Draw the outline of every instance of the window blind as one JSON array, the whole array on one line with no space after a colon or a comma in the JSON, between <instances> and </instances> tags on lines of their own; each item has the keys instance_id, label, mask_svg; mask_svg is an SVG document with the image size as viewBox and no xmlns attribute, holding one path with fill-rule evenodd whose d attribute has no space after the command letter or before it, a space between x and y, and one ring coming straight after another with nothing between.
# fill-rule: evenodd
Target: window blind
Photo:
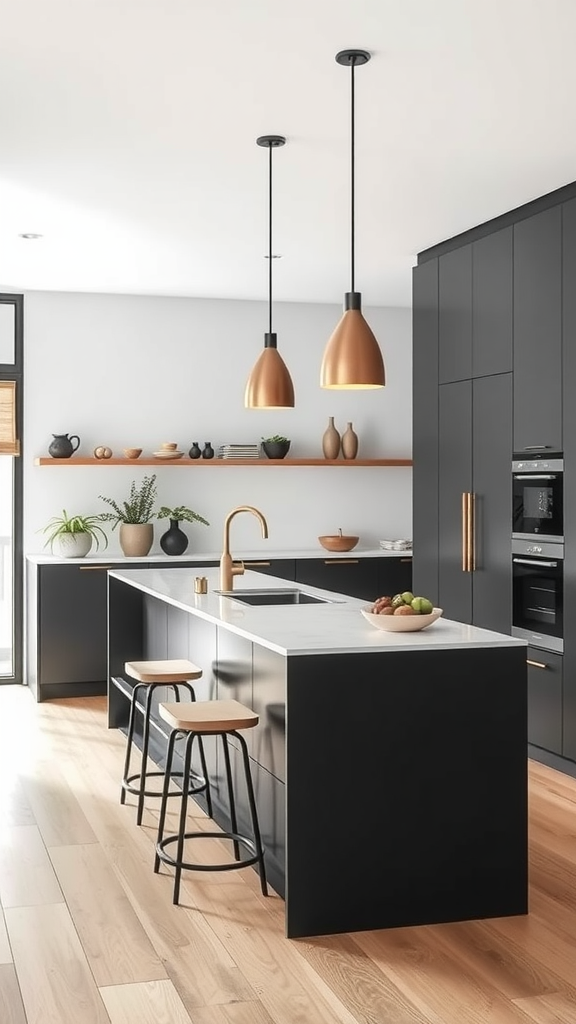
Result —
<instances>
[{"instance_id":1,"label":"window blind","mask_svg":"<svg viewBox=\"0 0 576 1024\"><path fill-rule=\"evenodd\" d=\"M20 444L16 436L16 381L0 381L0 454L18 456L20 452Z\"/></svg>"}]
</instances>

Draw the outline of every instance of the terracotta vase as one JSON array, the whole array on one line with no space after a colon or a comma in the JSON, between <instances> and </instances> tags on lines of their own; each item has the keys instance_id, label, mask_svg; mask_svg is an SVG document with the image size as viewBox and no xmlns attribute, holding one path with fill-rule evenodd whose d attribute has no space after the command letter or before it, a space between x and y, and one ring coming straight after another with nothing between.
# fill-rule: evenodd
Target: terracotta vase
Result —
<instances>
[{"instance_id":1,"label":"terracotta vase","mask_svg":"<svg viewBox=\"0 0 576 1024\"><path fill-rule=\"evenodd\" d=\"M351 422L348 422L346 430L342 436L342 452L344 459L351 460L356 458L358 451L358 437L353 428Z\"/></svg>"},{"instance_id":2,"label":"terracotta vase","mask_svg":"<svg viewBox=\"0 0 576 1024\"><path fill-rule=\"evenodd\" d=\"M125 556L130 557L142 557L147 555L152 547L153 539L153 523L139 524L134 524L120 523L119 538L120 545Z\"/></svg>"},{"instance_id":3,"label":"terracotta vase","mask_svg":"<svg viewBox=\"0 0 576 1024\"><path fill-rule=\"evenodd\" d=\"M329 417L328 426L323 434L322 443L322 448L325 459L333 460L338 458L340 451L341 437L334 425L334 417Z\"/></svg>"}]
</instances>

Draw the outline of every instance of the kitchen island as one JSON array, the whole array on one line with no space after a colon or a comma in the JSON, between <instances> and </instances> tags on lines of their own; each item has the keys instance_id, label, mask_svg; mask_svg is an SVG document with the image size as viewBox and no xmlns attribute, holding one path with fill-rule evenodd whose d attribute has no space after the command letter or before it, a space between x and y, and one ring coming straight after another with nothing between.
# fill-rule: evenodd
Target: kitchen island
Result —
<instances>
[{"instance_id":1,"label":"kitchen island","mask_svg":"<svg viewBox=\"0 0 576 1024\"><path fill-rule=\"evenodd\" d=\"M109 575L109 726L126 728L131 685L123 670L125 660L188 657L203 668L203 678L195 686L198 699L233 698L252 707L260 716L259 726L247 735L270 882L285 899L287 937L525 914L527 910L526 644L522 641L442 618L420 633L391 634L376 630L359 614L363 601L249 571L235 583L235 597L219 596L218 568L110 571ZM276 588L298 590L310 603L251 606L249 591ZM210 750L208 766L217 822L226 825L226 801L222 765ZM157 717L155 757L161 764L165 742ZM208 594L194 593L194 576L208 577ZM240 819L245 818L246 801L240 796Z\"/></svg>"}]
</instances>

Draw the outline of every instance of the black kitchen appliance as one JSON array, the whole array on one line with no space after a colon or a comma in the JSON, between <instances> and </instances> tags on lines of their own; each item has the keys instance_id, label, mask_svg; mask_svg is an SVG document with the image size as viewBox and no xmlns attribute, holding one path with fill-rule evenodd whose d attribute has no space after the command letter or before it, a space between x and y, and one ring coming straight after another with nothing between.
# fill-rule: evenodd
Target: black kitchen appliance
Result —
<instances>
[{"instance_id":1,"label":"black kitchen appliance","mask_svg":"<svg viewBox=\"0 0 576 1024\"><path fill-rule=\"evenodd\" d=\"M537 539L544 542L563 543L563 460L562 455L535 454L529 457L517 458L512 462L513 492L513 527L512 538L521 540Z\"/></svg>"},{"instance_id":2,"label":"black kitchen appliance","mask_svg":"<svg viewBox=\"0 0 576 1024\"><path fill-rule=\"evenodd\" d=\"M513 622L512 635L528 641L530 645L563 654L563 567L564 545L537 541L528 542L515 539L512 543L513 609Z\"/></svg>"}]
</instances>

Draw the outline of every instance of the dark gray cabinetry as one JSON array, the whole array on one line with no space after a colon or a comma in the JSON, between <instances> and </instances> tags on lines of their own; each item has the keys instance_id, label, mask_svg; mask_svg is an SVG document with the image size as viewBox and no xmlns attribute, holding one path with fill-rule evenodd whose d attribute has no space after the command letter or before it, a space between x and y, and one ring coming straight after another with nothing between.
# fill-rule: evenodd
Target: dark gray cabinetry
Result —
<instances>
[{"instance_id":1,"label":"dark gray cabinetry","mask_svg":"<svg viewBox=\"0 0 576 1024\"><path fill-rule=\"evenodd\" d=\"M245 569L260 573L273 575L286 580L295 581L295 559L272 559L268 560L248 559L244 561Z\"/></svg>"},{"instance_id":2,"label":"dark gray cabinetry","mask_svg":"<svg viewBox=\"0 0 576 1024\"><path fill-rule=\"evenodd\" d=\"M563 413L565 470L564 477L564 524L565 546L564 571L564 620L565 626L564 653L563 755L576 761L576 638L574 627L576 620L576 352L576 199L563 205Z\"/></svg>"},{"instance_id":3,"label":"dark gray cabinetry","mask_svg":"<svg viewBox=\"0 0 576 1024\"><path fill-rule=\"evenodd\" d=\"M438 430L438 260L434 259L415 267L413 273L413 542L416 555L413 568L415 592L427 596L436 606L438 602L438 531L439 527Z\"/></svg>"},{"instance_id":4,"label":"dark gray cabinetry","mask_svg":"<svg viewBox=\"0 0 576 1024\"><path fill-rule=\"evenodd\" d=\"M528 742L553 753L561 755L563 751L562 719L563 715L563 659L561 655L530 647L527 652L528 668Z\"/></svg>"},{"instance_id":5,"label":"dark gray cabinetry","mask_svg":"<svg viewBox=\"0 0 576 1024\"><path fill-rule=\"evenodd\" d=\"M504 633L511 631L511 500L510 467L512 452L512 374L502 374L440 386L439 408L439 603L447 617ZM472 571L464 571L463 563L466 544L463 499L465 494L472 494Z\"/></svg>"},{"instance_id":6,"label":"dark gray cabinetry","mask_svg":"<svg viewBox=\"0 0 576 1024\"><path fill-rule=\"evenodd\" d=\"M412 557L399 557L397 558L381 558L378 562L378 572L377 595L386 595L393 596L398 593L413 590L412 569ZM425 591L419 591L420 596L429 596Z\"/></svg>"},{"instance_id":7,"label":"dark gray cabinetry","mask_svg":"<svg viewBox=\"0 0 576 1024\"><path fill-rule=\"evenodd\" d=\"M513 228L509 227L493 233L473 243L472 264L472 377L476 377L511 372L513 368Z\"/></svg>"},{"instance_id":8,"label":"dark gray cabinetry","mask_svg":"<svg viewBox=\"0 0 576 1024\"><path fill-rule=\"evenodd\" d=\"M562 451L562 207L556 206L514 224L514 450L520 452L543 446L555 451Z\"/></svg>"},{"instance_id":9,"label":"dark gray cabinetry","mask_svg":"<svg viewBox=\"0 0 576 1024\"><path fill-rule=\"evenodd\" d=\"M349 558L301 559L296 560L296 581L300 583L371 601L377 596L378 582L378 568L379 560L375 558L354 558L352 554Z\"/></svg>"},{"instance_id":10,"label":"dark gray cabinetry","mask_svg":"<svg viewBox=\"0 0 576 1024\"><path fill-rule=\"evenodd\" d=\"M468 245L440 257L439 263L439 370L438 377L440 384L471 378L472 374L472 246Z\"/></svg>"}]
</instances>

